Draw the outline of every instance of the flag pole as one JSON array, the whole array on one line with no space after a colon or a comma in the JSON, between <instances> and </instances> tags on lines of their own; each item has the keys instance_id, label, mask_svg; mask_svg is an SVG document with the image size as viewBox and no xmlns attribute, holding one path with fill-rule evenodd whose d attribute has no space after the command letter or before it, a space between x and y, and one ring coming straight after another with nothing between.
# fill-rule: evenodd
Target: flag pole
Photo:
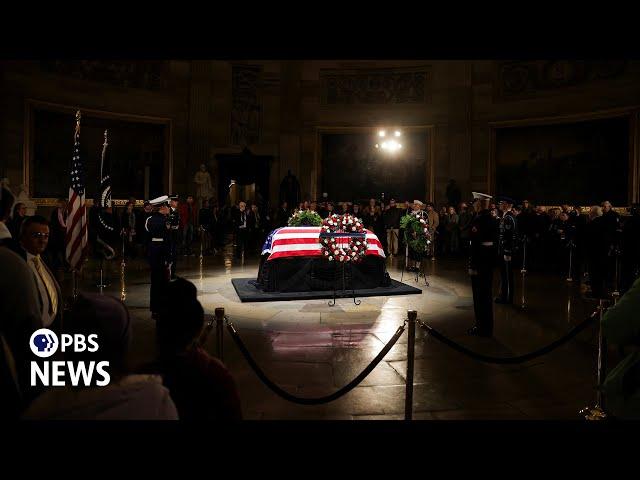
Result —
<instances>
[{"instance_id":1,"label":"flag pole","mask_svg":"<svg viewBox=\"0 0 640 480\"><path fill-rule=\"evenodd\" d=\"M73 302L75 303L77 299L78 295L77 280L77 268L74 266L72 269L72 294ZM80 133L81 111L77 109L76 116L76 126L74 134L74 144Z\"/></svg>"}]
</instances>

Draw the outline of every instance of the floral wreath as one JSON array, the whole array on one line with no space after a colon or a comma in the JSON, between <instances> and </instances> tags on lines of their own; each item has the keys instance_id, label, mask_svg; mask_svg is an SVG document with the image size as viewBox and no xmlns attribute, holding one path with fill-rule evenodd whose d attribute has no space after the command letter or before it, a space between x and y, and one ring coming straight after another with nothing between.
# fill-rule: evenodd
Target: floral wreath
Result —
<instances>
[{"instance_id":1,"label":"floral wreath","mask_svg":"<svg viewBox=\"0 0 640 480\"><path fill-rule=\"evenodd\" d=\"M365 257L367 249L366 235L364 238L352 237L349 240L349 244L345 248L344 244L338 244L336 237L320 237L321 251L322 256L330 261L347 262L359 262ZM321 233L364 233L364 228L362 220L350 214L339 215L335 213L323 220L321 228Z\"/></svg>"},{"instance_id":2,"label":"floral wreath","mask_svg":"<svg viewBox=\"0 0 640 480\"><path fill-rule=\"evenodd\" d=\"M322 219L318 213L314 211L306 210L297 210L288 220L288 226L318 226L322 225Z\"/></svg>"},{"instance_id":3,"label":"floral wreath","mask_svg":"<svg viewBox=\"0 0 640 480\"><path fill-rule=\"evenodd\" d=\"M429 230L428 221L425 214L420 211L409 214L402 217L400 223L401 228L404 229L404 234L405 240L411 249L417 252L425 252L431 242L432 236Z\"/></svg>"}]
</instances>

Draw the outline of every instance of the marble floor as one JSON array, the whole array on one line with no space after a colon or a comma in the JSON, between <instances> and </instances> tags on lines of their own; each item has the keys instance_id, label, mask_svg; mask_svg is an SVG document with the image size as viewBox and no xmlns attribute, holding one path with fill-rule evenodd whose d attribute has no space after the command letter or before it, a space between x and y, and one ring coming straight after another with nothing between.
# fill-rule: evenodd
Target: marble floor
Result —
<instances>
[{"instance_id":1,"label":"marble floor","mask_svg":"<svg viewBox=\"0 0 640 480\"><path fill-rule=\"evenodd\" d=\"M415 281L414 275L404 275L404 282L422 289L422 295L361 298L362 303L357 307L350 298L339 299L332 308L325 299L260 303L240 303L230 280L235 277L248 277L257 275L257 258L238 263L227 250L215 256L195 257L180 257L177 272L197 285L200 300L209 315L218 307L223 307L259 365L273 381L292 394L306 398L329 395L350 381L376 356L407 316L407 310L417 310L419 318L466 347L488 355L509 356L527 353L553 341L585 318L595 307L594 302L582 298L580 286L567 283L562 276L543 274L516 275L516 306L495 305L495 330L493 339L470 337L465 333L473 323L471 290L464 259L439 258L426 264L430 285ZM592 326L575 339L547 355L520 365L495 365L478 362L451 349L418 329L415 347L415 360L413 417L420 420L539 419L579 419L578 410L595 400L596 329ZM403 419L407 362L407 332L403 334L384 359L360 385L341 398L328 404L312 406L294 404L280 398L261 383L229 336L225 331L224 360L238 383L245 419L291 420L296 419ZM107 274L111 283L103 293L123 298L134 319L131 365L139 365L154 357L154 324L148 311L148 269L142 259L128 262L122 275L116 262ZM89 266L81 283L80 290L97 291L95 269ZM387 268L393 279L401 280L400 259L389 258ZM207 350L215 354L215 333L207 341Z\"/></svg>"}]
</instances>

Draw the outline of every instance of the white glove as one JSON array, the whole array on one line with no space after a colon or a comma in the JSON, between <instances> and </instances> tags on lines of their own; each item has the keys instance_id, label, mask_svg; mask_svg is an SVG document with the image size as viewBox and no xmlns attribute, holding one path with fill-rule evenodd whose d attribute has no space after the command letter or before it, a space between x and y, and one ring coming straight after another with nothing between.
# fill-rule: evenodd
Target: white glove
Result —
<instances>
[{"instance_id":1,"label":"white glove","mask_svg":"<svg viewBox=\"0 0 640 480\"><path fill-rule=\"evenodd\" d=\"M504 260L508 262L511 261L511 256L505 255L504 256Z\"/></svg>"},{"instance_id":2,"label":"white glove","mask_svg":"<svg viewBox=\"0 0 640 480\"><path fill-rule=\"evenodd\" d=\"M478 274L477 270L471 269L468 270L469 275L474 276Z\"/></svg>"}]
</instances>

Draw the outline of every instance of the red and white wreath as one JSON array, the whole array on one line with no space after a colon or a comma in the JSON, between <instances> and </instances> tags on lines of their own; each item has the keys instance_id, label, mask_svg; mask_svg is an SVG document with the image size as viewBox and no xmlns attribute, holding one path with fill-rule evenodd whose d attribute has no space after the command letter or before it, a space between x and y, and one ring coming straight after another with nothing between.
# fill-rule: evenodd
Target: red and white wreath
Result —
<instances>
[{"instance_id":1,"label":"red and white wreath","mask_svg":"<svg viewBox=\"0 0 640 480\"><path fill-rule=\"evenodd\" d=\"M320 237L321 251L322 256L330 261L347 262L359 262L365 257L367 248L366 236L361 237L350 237L347 245L346 238L326 237ZM349 214L342 215L334 214L324 219L321 228L321 233L364 233L364 227L361 219Z\"/></svg>"}]
</instances>

